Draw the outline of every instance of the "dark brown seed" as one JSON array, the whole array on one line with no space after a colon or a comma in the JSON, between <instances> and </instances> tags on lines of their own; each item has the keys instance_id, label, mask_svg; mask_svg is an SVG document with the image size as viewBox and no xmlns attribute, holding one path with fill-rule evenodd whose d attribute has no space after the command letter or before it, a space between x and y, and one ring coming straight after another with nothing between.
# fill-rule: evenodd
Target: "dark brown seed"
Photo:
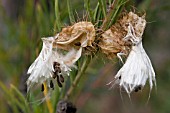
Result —
<instances>
[{"instance_id":1,"label":"dark brown seed","mask_svg":"<svg viewBox=\"0 0 170 113\"><path fill-rule=\"evenodd\" d=\"M58 72L61 71L60 67L56 67L55 69L57 70L54 70Z\"/></svg>"},{"instance_id":2,"label":"dark brown seed","mask_svg":"<svg viewBox=\"0 0 170 113\"><path fill-rule=\"evenodd\" d=\"M134 88L136 89L133 91L138 92L138 88Z\"/></svg>"},{"instance_id":3,"label":"dark brown seed","mask_svg":"<svg viewBox=\"0 0 170 113\"><path fill-rule=\"evenodd\" d=\"M55 69L59 71L60 69L61 71L60 67L56 67Z\"/></svg>"},{"instance_id":4,"label":"dark brown seed","mask_svg":"<svg viewBox=\"0 0 170 113\"><path fill-rule=\"evenodd\" d=\"M55 65L60 66L60 63L56 62L54 62Z\"/></svg>"},{"instance_id":5,"label":"dark brown seed","mask_svg":"<svg viewBox=\"0 0 170 113\"><path fill-rule=\"evenodd\" d=\"M59 87L62 87L62 85L59 79L59 76L57 74L57 83Z\"/></svg>"},{"instance_id":6,"label":"dark brown seed","mask_svg":"<svg viewBox=\"0 0 170 113\"><path fill-rule=\"evenodd\" d=\"M119 79L121 79L121 76L119 76Z\"/></svg>"},{"instance_id":7,"label":"dark brown seed","mask_svg":"<svg viewBox=\"0 0 170 113\"><path fill-rule=\"evenodd\" d=\"M53 79L55 79L57 75L57 73L55 71L53 74Z\"/></svg>"},{"instance_id":8,"label":"dark brown seed","mask_svg":"<svg viewBox=\"0 0 170 113\"><path fill-rule=\"evenodd\" d=\"M61 89L62 85L58 80L57 82L58 85Z\"/></svg>"},{"instance_id":9,"label":"dark brown seed","mask_svg":"<svg viewBox=\"0 0 170 113\"><path fill-rule=\"evenodd\" d=\"M54 91L54 85L51 79L50 82L50 89L51 87Z\"/></svg>"},{"instance_id":10,"label":"dark brown seed","mask_svg":"<svg viewBox=\"0 0 170 113\"><path fill-rule=\"evenodd\" d=\"M58 73L61 73L61 69L60 70L59 68Z\"/></svg>"},{"instance_id":11,"label":"dark brown seed","mask_svg":"<svg viewBox=\"0 0 170 113\"><path fill-rule=\"evenodd\" d=\"M59 77L58 73L62 74L61 73L60 63L56 62L53 63L54 73L53 77L54 79L57 78L57 83L59 87L63 87L62 86L61 82L63 81L63 78ZM61 78L62 80L60 80ZM51 80L50 83L51 84ZM51 87L51 85L49 86ZM53 86L54 88L54 85Z\"/></svg>"},{"instance_id":12,"label":"dark brown seed","mask_svg":"<svg viewBox=\"0 0 170 113\"><path fill-rule=\"evenodd\" d=\"M79 42L77 42L73 45L77 46L81 46L81 43Z\"/></svg>"},{"instance_id":13,"label":"dark brown seed","mask_svg":"<svg viewBox=\"0 0 170 113\"><path fill-rule=\"evenodd\" d=\"M136 92L137 92L142 89L142 86L140 85L138 86L136 86L134 90Z\"/></svg>"},{"instance_id":14,"label":"dark brown seed","mask_svg":"<svg viewBox=\"0 0 170 113\"><path fill-rule=\"evenodd\" d=\"M55 67L57 62L54 62L53 65L53 67Z\"/></svg>"},{"instance_id":15,"label":"dark brown seed","mask_svg":"<svg viewBox=\"0 0 170 113\"><path fill-rule=\"evenodd\" d=\"M42 93L44 90L44 85L42 84L41 89Z\"/></svg>"},{"instance_id":16,"label":"dark brown seed","mask_svg":"<svg viewBox=\"0 0 170 113\"><path fill-rule=\"evenodd\" d=\"M53 73L58 74L58 70L59 69L55 68L55 72Z\"/></svg>"},{"instance_id":17,"label":"dark brown seed","mask_svg":"<svg viewBox=\"0 0 170 113\"><path fill-rule=\"evenodd\" d=\"M54 69L55 67L59 67L60 65L60 63L56 62L54 62L53 65Z\"/></svg>"},{"instance_id":18,"label":"dark brown seed","mask_svg":"<svg viewBox=\"0 0 170 113\"><path fill-rule=\"evenodd\" d=\"M140 90L143 88L140 86L137 88Z\"/></svg>"},{"instance_id":19,"label":"dark brown seed","mask_svg":"<svg viewBox=\"0 0 170 113\"><path fill-rule=\"evenodd\" d=\"M64 79L63 75L60 75L59 77L61 82L64 83Z\"/></svg>"},{"instance_id":20,"label":"dark brown seed","mask_svg":"<svg viewBox=\"0 0 170 113\"><path fill-rule=\"evenodd\" d=\"M57 63L57 66L60 66L60 63Z\"/></svg>"}]
</instances>

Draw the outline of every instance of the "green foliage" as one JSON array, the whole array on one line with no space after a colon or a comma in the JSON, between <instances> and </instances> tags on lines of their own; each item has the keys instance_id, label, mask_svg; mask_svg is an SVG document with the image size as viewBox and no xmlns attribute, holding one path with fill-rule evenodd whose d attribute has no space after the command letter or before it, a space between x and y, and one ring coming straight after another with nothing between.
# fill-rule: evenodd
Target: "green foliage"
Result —
<instances>
[{"instance_id":1,"label":"green foliage","mask_svg":"<svg viewBox=\"0 0 170 113\"><path fill-rule=\"evenodd\" d=\"M9 89L1 82L0 83L0 88L2 89L5 100L7 100L7 103L10 105L12 112L17 113L21 111L25 113L30 113L30 109L28 103L27 103L25 98L21 92L13 85L11 85Z\"/></svg>"},{"instance_id":2,"label":"green foliage","mask_svg":"<svg viewBox=\"0 0 170 113\"><path fill-rule=\"evenodd\" d=\"M53 35L57 32L61 31L61 28L66 24L71 23L75 23L76 21L80 21L79 18L85 19L86 21L90 21L95 24L97 23L96 28L102 28L102 21L100 20L107 19L110 23L110 20L115 21L115 15L107 15L107 8L106 1L100 0L93 2L89 0L84 0L84 7L78 7L77 9L73 8L73 4L77 5L81 3L77 1L73 2L69 0L61 2L62 1L58 0L48 2L45 0L41 1L36 1L38 2L30 1L25 1L23 4L22 10L19 10L19 14L16 19L11 19L6 15L4 13L6 19L3 20L8 31L5 33L3 33L4 37L2 40L4 43L0 49L2 49L0 58L2 59L1 64L4 68L13 69L17 71L13 72L13 77L10 72L8 75L11 79L18 81L21 79L16 79L16 76L22 77L27 75L22 75L21 70L27 70L27 68L30 64L35 58L38 54L40 49L38 48L41 46L40 39L41 37ZM35 103L29 103L29 101L36 101L33 95L29 95L25 97L14 85L11 85L9 89L2 83L0 83L1 88L3 92L3 95L7 101L12 112L17 113L21 111L25 113L35 112L47 112L48 108L44 102L39 106ZM53 107L55 113L56 109L56 106L59 100L63 98L71 98L66 96L66 92L70 97L81 89L75 89L73 85L79 84L80 79L85 71L88 65L94 56L88 56L82 58L77 62L78 70L73 70L71 74L70 78L68 78L66 83L62 89L56 88L51 98ZM119 7L122 6L121 2L115 5L115 11L119 10ZM10 60L14 61L9 66L7 65ZM106 23L105 25L108 29L110 25ZM81 88L83 88L84 83L81 83ZM110 6L113 0L109 0ZM12 46L6 46L5 43L6 43ZM17 85L21 85L26 83L17 84L14 82ZM9 40L4 38L9 38L10 42L6 41ZM5 49L10 51L12 52L6 52ZM65 8L65 3L67 4L67 8ZM16 66L16 62L21 62L19 63ZM4 69L4 73L6 72ZM66 9L68 10L61 10Z\"/></svg>"},{"instance_id":3,"label":"green foliage","mask_svg":"<svg viewBox=\"0 0 170 113\"><path fill-rule=\"evenodd\" d=\"M2 26L0 30L0 73L0 98L2 98L0 102L0 112L5 113L11 112L14 113L21 113L19 112L28 113L48 113L49 110L45 101L39 105L37 102L31 104L30 100L35 101L35 95L29 95L25 96L19 89L19 87L25 85L25 80L23 83L20 78L26 78L26 71L31 62L33 62L40 50L42 45L41 41L41 37L46 37L55 35L58 32L66 25L70 25L78 21L85 20L90 21L94 24L97 29L107 30L117 19L119 15L122 11L126 4L133 4L133 1L121 0L66 0L26 0L22 5L17 7L21 7L19 11L15 11L13 12L15 16L12 16L8 13L4 13L8 8L8 6L0 6L0 15L3 19L0 19L0 26ZM77 62L78 70L73 70L68 78L66 78L66 81L62 89L61 89L56 86L54 91L52 92L51 101L54 113L56 112L56 107L59 100L64 98L68 98L74 102L76 102L81 93L87 90L92 90L92 88L96 88L95 84L93 84L94 80L102 81L106 76L99 77L95 74L101 75L96 68L101 69L103 66L103 59L98 55L100 60L96 61L96 56L86 56L82 58ZM148 11L150 18L154 17L158 18L157 13L158 9L156 9L152 12L150 12L146 9L150 7L151 0L143 0L143 2L138 6L140 10L144 10ZM162 103L160 99L155 99L153 105L157 106L164 111L169 113L168 107L170 103L166 97L164 99L165 93L160 93L164 96L162 97L164 101L165 106L159 107L158 103ZM163 11L164 10L169 10L170 5L166 5L161 7ZM162 80L159 81L164 86L168 88L168 84L165 84L164 81L169 79ZM86 106L84 111L89 111L88 106ZM152 31L149 31L149 37L151 36ZM92 95L86 93L83 95L87 96ZM104 91L100 88L98 88L97 93L99 92L98 90ZM167 75L169 74L169 71L165 71ZM78 86L75 87L71 84L75 84ZM165 89L161 91L167 93ZM69 92L69 97L65 96ZM158 26L163 24L157 23ZM92 105L91 107L95 108L95 104L94 107ZM110 9L107 4L111 7ZM112 5L113 1L114 3L112 7ZM168 66L167 70L170 68ZM106 70L108 68L103 68Z\"/></svg>"}]
</instances>

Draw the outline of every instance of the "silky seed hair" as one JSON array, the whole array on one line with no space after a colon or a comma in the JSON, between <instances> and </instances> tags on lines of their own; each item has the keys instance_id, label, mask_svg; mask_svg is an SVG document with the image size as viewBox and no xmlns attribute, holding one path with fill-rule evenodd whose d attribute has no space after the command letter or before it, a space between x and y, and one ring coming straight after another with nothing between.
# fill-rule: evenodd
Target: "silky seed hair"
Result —
<instances>
[{"instance_id":1,"label":"silky seed hair","mask_svg":"<svg viewBox=\"0 0 170 113\"><path fill-rule=\"evenodd\" d=\"M124 46L120 46L118 50L113 52L117 53L117 57L122 61L122 59L121 55L126 55L127 58L126 61L122 67L117 73L114 80L108 84L112 84L112 88L115 84L119 84L120 88L122 88L123 87L130 97L130 93L134 91L136 92L140 90L145 86L147 79L149 82L150 88L150 92L153 86L153 82L156 87L156 84L155 73L150 60L143 47L142 42L142 37L146 24L145 15L140 17L136 14L132 12L130 12L123 15L123 16L114 26L119 24L121 29L117 29L120 27L114 28L114 30L115 34L113 36L109 37L107 35L103 38L105 39L103 42L107 44L103 46L108 49L105 51L102 46L101 47L105 52L109 52L108 51L111 47L115 49L115 47L113 47L113 44L108 44L106 40L110 40L114 43L114 45L120 45L122 44ZM125 44L126 42L131 44L127 46ZM112 39L114 36L114 41ZM111 32L111 29L107 30L109 31L110 30ZM119 49L122 51L118 51ZM115 39L118 38L118 40ZM117 35L120 34L122 35ZM115 42L117 41L118 43Z\"/></svg>"}]
</instances>

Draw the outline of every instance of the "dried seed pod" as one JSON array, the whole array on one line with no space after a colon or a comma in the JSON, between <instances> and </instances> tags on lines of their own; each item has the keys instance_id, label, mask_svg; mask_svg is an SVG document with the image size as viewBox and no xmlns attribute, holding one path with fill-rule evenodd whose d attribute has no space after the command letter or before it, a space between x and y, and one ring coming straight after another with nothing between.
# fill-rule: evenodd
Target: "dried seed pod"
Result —
<instances>
[{"instance_id":1,"label":"dried seed pod","mask_svg":"<svg viewBox=\"0 0 170 113\"><path fill-rule=\"evenodd\" d=\"M145 85L147 80L149 79L150 89L152 89L153 85L154 82L156 87L155 73L150 60L143 47L142 42L142 36L146 25L146 21L143 16L141 17L137 15L132 12L127 13L113 25L110 29L103 33L103 37L101 40L100 46L103 52L107 54L107 55L112 53L115 54L122 60L120 56L122 54L127 55L127 57L126 61L122 67L118 72L115 77L115 80L114 80L108 84L115 82L111 85L119 84L119 86L124 88L129 95L133 91L137 92L139 90Z\"/></svg>"},{"instance_id":2,"label":"dried seed pod","mask_svg":"<svg viewBox=\"0 0 170 113\"><path fill-rule=\"evenodd\" d=\"M100 41L99 45L101 48L102 52L106 54L109 58L113 58L119 53L123 53L124 55L128 55L129 52L131 48L131 43L127 41L126 41L123 39L127 32L126 32L120 24L121 23L116 23L116 24L112 26L109 30L105 31L102 35L102 37Z\"/></svg>"},{"instance_id":3,"label":"dried seed pod","mask_svg":"<svg viewBox=\"0 0 170 113\"><path fill-rule=\"evenodd\" d=\"M60 79L57 74L68 75L71 70L71 68L76 67L74 64L81 56L83 48L83 47L92 46L95 36L95 30L93 24L89 22L80 22L71 26L64 28L63 29L60 33L53 37L43 38L42 37L43 45L42 50L37 58L32 64L29 68L27 73L31 75L30 76L27 81L28 91L36 84L42 84L43 82L51 80L51 78L56 78L57 76L57 82L60 88L61 87L62 87L63 78ZM64 55L61 49L63 49L67 50L67 54L65 51ZM52 63L56 62L55 63L55 64Z\"/></svg>"},{"instance_id":4,"label":"dried seed pod","mask_svg":"<svg viewBox=\"0 0 170 113\"><path fill-rule=\"evenodd\" d=\"M83 21L84 22L79 22L74 24L73 26L69 26L65 28L64 27L60 33L59 32L58 39L57 37L55 43L59 48L63 49L68 50L71 50L69 49L73 47L76 48L81 48L78 46L84 47L88 46L92 46L92 44L95 38L95 30L94 26L91 22L87 22Z\"/></svg>"},{"instance_id":5,"label":"dried seed pod","mask_svg":"<svg viewBox=\"0 0 170 113\"><path fill-rule=\"evenodd\" d=\"M129 23L133 26L134 32L134 34L138 37L142 37L144 30L146 25L145 14L142 16L141 17L136 14L132 12L128 12L130 13L124 15L120 21L119 21L122 26L125 30L127 33L129 29L128 27Z\"/></svg>"},{"instance_id":6,"label":"dried seed pod","mask_svg":"<svg viewBox=\"0 0 170 113\"><path fill-rule=\"evenodd\" d=\"M131 30L132 34L136 36L136 37L140 37L139 40L142 36L146 25L145 15L141 17L140 17L136 14L132 13L134 12L130 12L128 13L124 13L120 19L108 30L103 33L102 36L101 40L99 44L99 45L101 48L103 53L104 53L110 58L114 58L118 53L122 53L124 55L128 56L129 53L133 44L132 40L125 39L125 35L126 37L128 33L129 35L129 23L133 28L135 30Z\"/></svg>"}]
</instances>

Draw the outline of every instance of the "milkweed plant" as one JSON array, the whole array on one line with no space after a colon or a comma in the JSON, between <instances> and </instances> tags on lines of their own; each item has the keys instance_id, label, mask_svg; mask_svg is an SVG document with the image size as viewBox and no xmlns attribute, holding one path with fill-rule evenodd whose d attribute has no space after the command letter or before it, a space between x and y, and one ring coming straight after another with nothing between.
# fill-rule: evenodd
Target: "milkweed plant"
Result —
<instances>
[{"instance_id":1,"label":"milkweed plant","mask_svg":"<svg viewBox=\"0 0 170 113\"><path fill-rule=\"evenodd\" d=\"M37 58L33 62L28 69L27 73L29 76L26 82L27 86L27 91L28 95L32 93L35 89L39 89L44 96L41 100L40 104L46 101L49 112L52 113L56 112L61 113L75 113L77 108L69 99L75 88L79 83L80 79L83 75L87 68L90 62L99 54L103 54L104 58L111 60L118 58L122 65L115 76L113 77L108 84L113 90L115 86L119 86L120 89L126 91L129 96L133 92L142 91L147 81L149 82L151 92L153 85L157 86L156 85L155 73L151 61L148 56L143 47L142 41L145 28L147 24L145 19L146 13L140 13L134 10L135 11L130 10L125 7L128 1L124 0L108 0L107 2L104 0L97 0L96 8L92 9L90 6L90 0L85 0L84 4L86 11L85 17L82 19L77 19L71 6L69 0L67 0L68 12L68 16L70 19L70 25L62 26L62 22L60 18L61 12L60 14L58 0L55 0L55 14L56 16L55 29L57 29L57 33L52 36L48 36L41 38L42 48ZM63 91L63 96L58 99L56 108L54 108L50 100L53 95L54 88L59 88L60 93ZM67 86L67 91L63 90L65 86L68 82L70 76L72 79L71 84Z\"/></svg>"}]
</instances>

